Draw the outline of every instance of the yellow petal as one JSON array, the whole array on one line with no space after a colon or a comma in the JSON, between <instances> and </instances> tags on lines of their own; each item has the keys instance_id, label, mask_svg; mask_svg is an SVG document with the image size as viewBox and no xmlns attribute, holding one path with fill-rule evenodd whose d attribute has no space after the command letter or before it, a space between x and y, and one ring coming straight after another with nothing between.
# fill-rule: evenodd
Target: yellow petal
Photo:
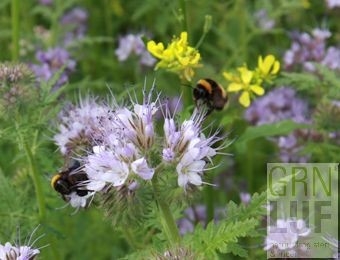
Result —
<instances>
[{"instance_id":1,"label":"yellow petal","mask_svg":"<svg viewBox=\"0 0 340 260\"><path fill-rule=\"evenodd\" d=\"M180 41L184 44L188 43L187 42L187 32L182 32L180 36Z\"/></svg>"},{"instance_id":2,"label":"yellow petal","mask_svg":"<svg viewBox=\"0 0 340 260\"><path fill-rule=\"evenodd\" d=\"M240 95L239 100L240 104L244 106L245 107L249 107L250 103L250 97L249 92L245 91Z\"/></svg>"},{"instance_id":3,"label":"yellow petal","mask_svg":"<svg viewBox=\"0 0 340 260\"><path fill-rule=\"evenodd\" d=\"M250 88L252 91L258 95L260 95L260 96L264 94L265 91L264 90L261 86L257 85L251 85Z\"/></svg>"},{"instance_id":4,"label":"yellow petal","mask_svg":"<svg viewBox=\"0 0 340 260\"><path fill-rule=\"evenodd\" d=\"M261 69L266 76L270 71L272 67L274 62L275 62L275 57L272 55L267 55L265 58L263 63Z\"/></svg>"},{"instance_id":5,"label":"yellow petal","mask_svg":"<svg viewBox=\"0 0 340 260\"><path fill-rule=\"evenodd\" d=\"M280 65L279 61L275 61L274 65L273 66L272 72L271 73L273 74L277 74L280 68Z\"/></svg>"},{"instance_id":6,"label":"yellow petal","mask_svg":"<svg viewBox=\"0 0 340 260\"><path fill-rule=\"evenodd\" d=\"M243 69L245 70L242 70L241 77L242 81L247 85L249 84L253 76L253 72L247 69Z\"/></svg>"},{"instance_id":7,"label":"yellow petal","mask_svg":"<svg viewBox=\"0 0 340 260\"><path fill-rule=\"evenodd\" d=\"M228 85L227 91L230 92L235 92L239 91L243 89L243 85L238 83L233 83L235 82L231 83Z\"/></svg>"},{"instance_id":8,"label":"yellow petal","mask_svg":"<svg viewBox=\"0 0 340 260\"><path fill-rule=\"evenodd\" d=\"M232 74L228 72L223 72L223 75L227 80L232 81L233 81L233 74Z\"/></svg>"},{"instance_id":9,"label":"yellow petal","mask_svg":"<svg viewBox=\"0 0 340 260\"><path fill-rule=\"evenodd\" d=\"M164 47L163 43L159 43L157 44L153 41L149 41L147 44L147 50L153 55L158 58L162 59L163 55Z\"/></svg>"}]
</instances>

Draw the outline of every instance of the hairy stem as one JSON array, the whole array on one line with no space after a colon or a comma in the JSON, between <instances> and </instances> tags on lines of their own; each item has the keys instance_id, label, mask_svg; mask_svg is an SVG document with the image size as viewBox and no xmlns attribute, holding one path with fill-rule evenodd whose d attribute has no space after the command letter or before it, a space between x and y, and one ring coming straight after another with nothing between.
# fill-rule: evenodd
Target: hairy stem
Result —
<instances>
[{"instance_id":1,"label":"hairy stem","mask_svg":"<svg viewBox=\"0 0 340 260\"><path fill-rule=\"evenodd\" d=\"M180 237L178 229L176 223L169 206L165 201L160 198L160 189L158 180L156 174L155 174L152 180L152 184L157 205L161 213L161 218L162 216L161 222L163 226L165 232L168 239L171 244L175 244L180 242Z\"/></svg>"}]
</instances>

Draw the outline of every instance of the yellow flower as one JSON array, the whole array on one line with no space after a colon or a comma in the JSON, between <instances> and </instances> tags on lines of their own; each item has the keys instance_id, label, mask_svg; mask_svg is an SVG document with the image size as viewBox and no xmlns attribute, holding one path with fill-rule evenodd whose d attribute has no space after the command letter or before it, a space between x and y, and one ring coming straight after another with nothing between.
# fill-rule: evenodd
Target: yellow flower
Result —
<instances>
[{"instance_id":1,"label":"yellow flower","mask_svg":"<svg viewBox=\"0 0 340 260\"><path fill-rule=\"evenodd\" d=\"M158 44L153 41L149 41L147 44L147 48L150 53L154 56L160 60L156 65L155 69L162 68L166 69L172 72L179 73L180 77L185 79L191 81L194 74L194 69L200 66L199 62L200 60L200 53L194 48L188 45L187 37L188 37L187 32L182 32L179 38L174 38L170 44L165 49L163 43L158 43Z\"/></svg>"},{"instance_id":2,"label":"yellow flower","mask_svg":"<svg viewBox=\"0 0 340 260\"><path fill-rule=\"evenodd\" d=\"M260 81L262 81L263 80L269 82L270 84L272 80L276 75L279 72L280 66L279 60L278 62L273 55L267 55L263 60L262 56L259 56L258 61L258 66L256 70L257 76L256 74L256 78Z\"/></svg>"},{"instance_id":3,"label":"yellow flower","mask_svg":"<svg viewBox=\"0 0 340 260\"><path fill-rule=\"evenodd\" d=\"M232 81L228 86L227 91L230 92L237 92L241 91L242 92L239 98L239 101L242 106L247 107L250 105L250 101L253 95L253 93L260 96L264 94L264 90L260 85L253 83L254 71L249 70L245 66L243 67L238 68L239 75L238 76L228 73L227 72L223 73L224 77L229 80Z\"/></svg>"}]
</instances>

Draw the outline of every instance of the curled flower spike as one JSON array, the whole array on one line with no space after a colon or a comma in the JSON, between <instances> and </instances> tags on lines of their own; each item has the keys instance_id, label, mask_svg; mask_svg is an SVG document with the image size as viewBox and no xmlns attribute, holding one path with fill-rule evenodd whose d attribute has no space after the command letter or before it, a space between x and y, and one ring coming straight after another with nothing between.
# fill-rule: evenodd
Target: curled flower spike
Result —
<instances>
[{"instance_id":1,"label":"curled flower spike","mask_svg":"<svg viewBox=\"0 0 340 260\"><path fill-rule=\"evenodd\" d=\"M214 148L210 147L216 142L222 140L215 135L208 138L205 137L201 129L201 125L205 115L205 113L196 109L189 120L185 120L179 127L177 127L173 118L166 118L164 124L165 142L162 155L165 162L176 164L176 171L178 175L178 186L185 188L189 183L198 186L203 185L202 176L208 160L212 157L216 155L219 148Z\"/></svg>"},{"instance_id":2,"label":"curled flower spike","mask_svg":"<svg viewBox=\"0 0 340 260\"><path fill-rule=\"evenodd\" d=\"M152 102L150 94L144 96L144 101L141 105L133 101L132 108L126 107L119 107L118 105L108 106L105 110L107 114L102 117L100 122L98 144L93 147L93 153L84 158L85 171L88 176L88 181L83 182L88 190L99 192L103 191L109 186L118 188L130 181L136 179L148 180L152 179L155 170L150 166L150 162L147 158L149 153L154 145L154 139L155 133L153 124L155 115L158 109L156 102Z\"/></svg>"},{"instance_id":3,"label":"curled flower spike","mask_svg":"<svg viewBox=\"0 0 340 260\"><path fill-rule=\"evenodd\" d=\"M237 92L241 91L242 92L239 98L239 103L245 107L247 107L250 105L250 101L253 94L254 93L260 96L264 94L264 90L260 85L253 83L253 80L254 72L249 70L245 67L241 67L238 69L239 73L239 78L235 81L230 83L227 89L228 92ZM224 73L224 76L228 79L231 77L226 73Z\"/></svg>"},{"instance_id":4,"label":"curled flower spike","mask_svg":"<svg viewBox=\"0 0 340 260\"><path fill-rule=\"evenodd\" d=\"M93 98L88 98L80 102L79 106L66 107L60 115L58 122L58 132L54 135L54 140L63 155L72 155L76 153L82 153L85 151L89 151L93 144L93 140L98 140L99 136L98 136L101 118L106 114L107 108L96 103Z\"/></svg>"},{"instance_id":5,"label":"curled flower spike","mask_svg":"<svg viewBox=\"0 0 340 260\"><path fill-rule=\"evenodd\" d=\"M174 38L170 44L165 48L163 43L157 43L153 41L149 41L147 44L147 50L154 56L160 60L156 65L155 69L162 68L166 69L172 72L178 73L181 78L190 81L194 75L194 69L200 66L199 62L200 60L200 54L198 50L188 45L187 37L188 37L187 32L182 32L179 38Z\"/></svg>"}]
</instances>

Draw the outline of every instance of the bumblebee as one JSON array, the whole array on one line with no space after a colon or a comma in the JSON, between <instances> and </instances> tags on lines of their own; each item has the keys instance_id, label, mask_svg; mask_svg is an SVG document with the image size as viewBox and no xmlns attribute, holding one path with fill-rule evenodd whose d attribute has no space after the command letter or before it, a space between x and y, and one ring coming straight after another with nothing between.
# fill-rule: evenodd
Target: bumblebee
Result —
<instances>
[{"instance_id":1,"label":"bumblebee","mask_svg":"<svg viewBox=\"0 0 340 260\"><path fill-rule=\"evenodd\" d=\"M196 87L193 90L193 96L197 107L201 105L201 104L205 104L208 108L208 110L207 115L215 109L218 110L222 110L226 104L228 100L227 94L221 85L220 85L215 81L211 79L207 78L203 79L200 79L197 83Z\"/></svg>"},{"instance_id":2,"label":"bumblebee","mask_svg":"<svg viewBox=\"0 0 340 260\"><path fill-rule=\"evenodd\" d=\"M88 180L86 173L83 171L81 166L79 162L75 161L72 166L69 167L69 168L54 175L51 180L51 185L62 197L65 201L68 201L67 196L74 192L79 196L82 197L87 195L90 191L78 185L81 183Z\"/></svg>"}]
</instances>

